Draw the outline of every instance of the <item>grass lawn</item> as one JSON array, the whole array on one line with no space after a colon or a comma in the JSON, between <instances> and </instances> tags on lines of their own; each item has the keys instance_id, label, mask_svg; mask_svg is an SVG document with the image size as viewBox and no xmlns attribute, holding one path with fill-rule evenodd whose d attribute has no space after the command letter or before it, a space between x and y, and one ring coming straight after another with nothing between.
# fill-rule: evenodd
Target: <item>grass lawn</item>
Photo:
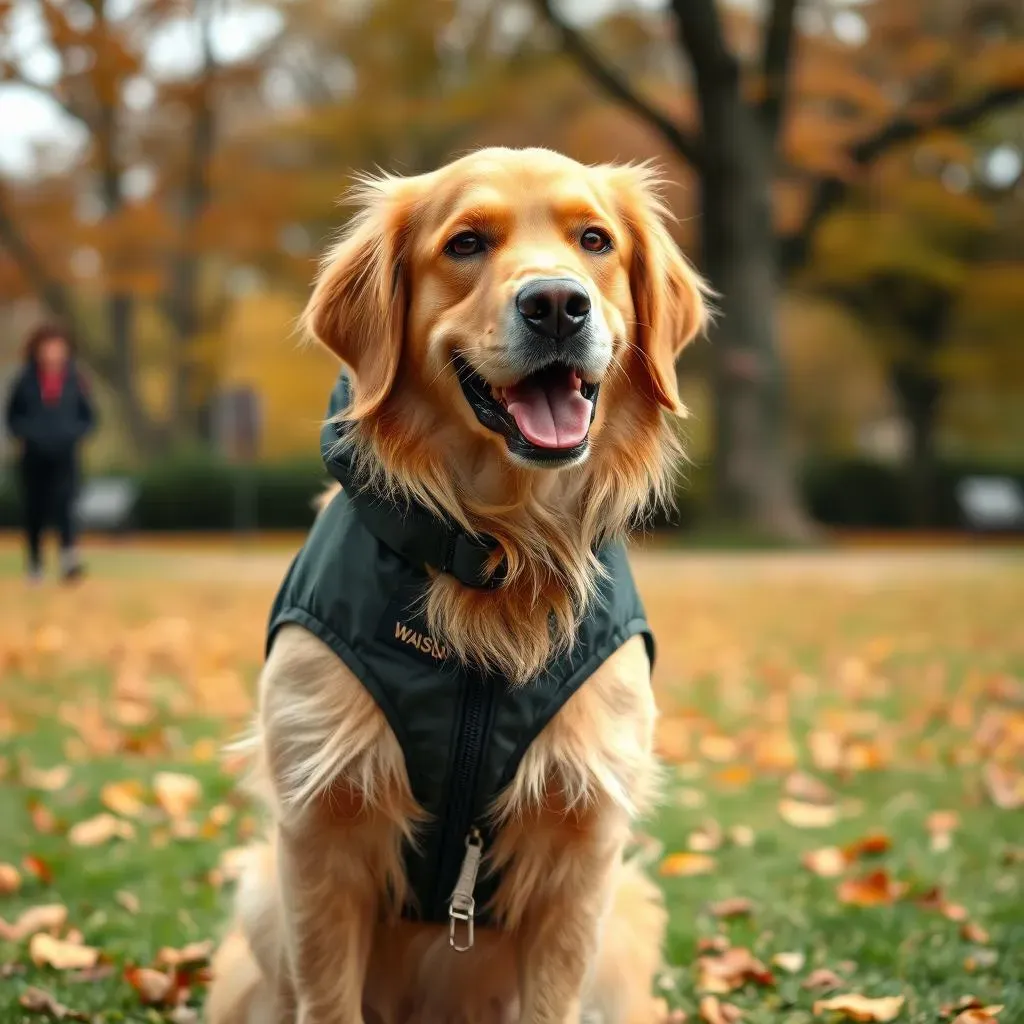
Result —
<instances>
[{"instance_id":1,"label":"grass lawn","mask_svg":"<svg viewBox=\"0 0 1024 1024\"><path fill-rule=\"evenodd\" d=\"M639 840L672 910L664 996L692 1020L729 1020L728 1003L754 1024L891 1018L843 1016L813 1004L843 994L904 997L896 1021L931 1022L967 994L1003 1007L1000 1024L1024 1022L1024 560L1017 551L979 553L700 555L648 551L637 557L637 575L660 642L656 681L663 716L658 740L670 774L664 809ZM217 938L230 902L231 855L259 826L233 792L235 766L220 759L219 746L244 725L260 657L266 611L287 557L278 551L181 547L93 552L93 575L75 590L24 588L13 549L0 550L0 984L0 1023L46 1019L20 1002L32 986L95 1021L189 1021L203 999L203 947L193 947L170 973L186 1001L175 1010L159 1002L170 982L135 969L168 964L183 947ZM20 915L40 905L43 931Z\"/></svg>"}]
</instances>

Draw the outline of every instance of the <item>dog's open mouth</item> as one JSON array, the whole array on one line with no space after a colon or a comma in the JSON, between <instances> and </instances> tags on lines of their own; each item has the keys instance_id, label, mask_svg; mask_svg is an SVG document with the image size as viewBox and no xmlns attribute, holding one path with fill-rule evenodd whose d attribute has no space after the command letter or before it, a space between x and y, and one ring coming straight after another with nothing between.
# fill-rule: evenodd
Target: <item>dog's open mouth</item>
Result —
<instances>
[{"instance_id":1,"label":"dog's open mouth","mask_svg":"<svg viewBox=\"0 0 1024 1024\"><path fill-rule=\"evenodd\" d=\"M502 434L512 454L532 461L563 462L577 458L586 451L590 427L596 412L599 384L585 381L576 368L559 362L552 363L510 386L494 387L475 371L465 358L456 352L454 364L464 395L483 426Z\"/></svg>"}]
</instances>

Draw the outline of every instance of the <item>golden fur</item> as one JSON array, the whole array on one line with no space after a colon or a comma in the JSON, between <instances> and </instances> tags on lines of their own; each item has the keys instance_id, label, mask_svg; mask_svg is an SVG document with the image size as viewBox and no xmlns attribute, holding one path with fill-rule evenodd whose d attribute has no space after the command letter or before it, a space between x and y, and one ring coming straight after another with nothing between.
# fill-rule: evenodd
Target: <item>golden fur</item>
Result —
<instances>
[{"instance_id":1,"label":"golden fur","mask_svg":"<svg viewBox=\"0 0 1024 1024\"><path fill-rule=\"evenodd\" d=\"M496 668L515 684L526 685L557 648L568 644L598 581L594 543L622 533L652 500L665 499L678 449L670 415L681 413L673 360L704 321L703 287L671 241L651 171L636 167L586 167L546 150L483 150L420 178L367 180L355 195L362 210L326 259L304 318L307 329L345 361L357 380L350 442L357 463L398 501L412 497L499 541L508 566L507 580L493 591L468 590L446 575L433 575L425 602L432 632L465 660ZM254 756L253 784L274 818L269 842L255 849L238 891L238 925L218 952L208 1010L210 1024L446 1024L460 1022L576 1024L585 1012L608 1024L649 1024L660 1011L650 992L665 921L657 891L623 855L632 820L650 806L657 775L651 749L655 713L643 643L636 637L609 658L536 740L491 812L498 829L487 862L503 872L494 907L498 928L481 930L474 950L461 956L448 949L446 930L398 918L405 887L400 847L423 817L412 797L400 748L374 701L334 654L299 627L282 629L260 679L260 715L249 743ZM596 297L614 343L585 462L567 469L537 470L509 458L502 439L481 426L464 400L449 363L456 348L484 372L503 343L502 313L525 278L551 272L577 278ZM444 258L444 244L456 231L484 226L500 243L469 269ZM580 231L597 222L615 243L607 258L595 259L577 245Z\"/></svg>"}]
</instances>

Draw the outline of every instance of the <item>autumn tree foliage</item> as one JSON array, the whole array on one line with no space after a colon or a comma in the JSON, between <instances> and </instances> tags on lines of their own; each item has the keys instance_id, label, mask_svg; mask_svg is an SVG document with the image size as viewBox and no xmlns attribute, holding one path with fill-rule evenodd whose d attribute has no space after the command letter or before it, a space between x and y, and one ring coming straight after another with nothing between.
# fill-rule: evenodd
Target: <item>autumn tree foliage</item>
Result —
<instances>
[{"instance_id":1,"label":"autumn tree foliage","mask_svg":"<svg viewBox=\"0 0 1024 1024\"><path fill-rule=\"evenodd\" d=\"M677 89L693 95L692 112L674 113L664 101L664 79L653 89L650 76L627 73L553 0L536 3L555 28L559 43L590 79L655 129L668 147L693 167L700 182L700 260L719 296L720 316L714 335L718 515L786 533L803 532L784 440L784 389L773 313L780 284L791 281L813 257L819 229L851 198L884 160L939 138L955 138L1024 97L1024 50L1019 41L1020 7L1007 3L928 2L841 4L771 0L761 20L717 0L672 0L650 19L650 52L677 56Z\"/></svg>"},{"instance_id":2,"label":"autumn tree foliage","mask_svg":"<svg viewBox=\"0 0 1024 1024\"><path fill-rule=\"evenodd\" d=\"M42 1L32 7L9 1L0 5L0 81L45 95L62 110L66 131L78 144L61 146L20 175L0 182L0 237L9 285L31 291L75 333L93 369L114 395L127 428L141 451L164 449L177 436L197 433L199 413L211 387L211 361L202 341L224 310L223 274L239 255L252 259L276 245L287 181L277 173L270 191L264 167L252 166L246 179L260 178L266 193L275 196L274 210L249 206L244 221L224 216L247 192L237 188L239 162L245 155L245 121L259 109L257 90L270 56L260 47L245 60L221 61L212 40L216 9L211 0L199 0L187 10L168 0L150 0L117 7L102 0ZM175 34L185 37L184 60L164 69L154 62L154 43ZM37 70L41 54L53 72L43 77ZM16 19L29 10L29 31Z\"/></svg>"},{"instance_id":3,"label":"autumn tree foliage","mask_svg":"<svg viewBox=\"0 0 1024 1024\"><path fill-rule=\"evenodd\" d=\"M297 353L288 308L298 312L322 250L347 212L336 205L353 173L378 167L404 174L425 171L478 144L548 145L587 161L655 158L665 170L679 241L694 252L717 290L720 312L711 346L694 346L690 365L712 378L717 516L791 535L806 532L787 448L787 398L774 309L780 289L838 300L867 330L927 462L945 395L985 371L1004 384L987 352L1010 366L1011 315L993 312L1014 299L1011 215L1020 205L1012 190L990 188L982 171L992 151L1021 128L1019 100L1024 83L1019 6L1007 2L778 0L763 6L687 0L635 10L625 3L584 26L566 20L570 4L379 0L354 5L305 0L248 6L147 0L115 5L100 0L0 0L0 89L34 90L62 110L66 135L20 173L0 177L0 289L5 297L31 295L71 325L141 450L159 451L204 437L204 408L224 383L251 383L289 395L316 393L324 364ZM939 325L915 319L919 304L931 315L949 306ZM926 339L927 354L908 360L912 337ZM25 9L35 11L34 33L23 32ZM157 59L174 36L176 60ZM50 73L32 57L47 53ZM939 284L947 300L931 302Z\"/></svg>"}]
</instances>

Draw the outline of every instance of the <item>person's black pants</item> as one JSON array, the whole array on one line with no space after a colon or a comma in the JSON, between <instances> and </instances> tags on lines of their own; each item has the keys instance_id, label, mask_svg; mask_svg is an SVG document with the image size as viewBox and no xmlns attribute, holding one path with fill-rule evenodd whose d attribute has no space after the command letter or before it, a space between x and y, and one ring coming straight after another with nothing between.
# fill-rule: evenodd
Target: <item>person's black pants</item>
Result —
<instances>
[{"instance_id":1,"label":"person's black pants","mask_svg":"<svg viewBox=\"0 0 1024 1024\"><path fill-rule=\"evenodd\" d=\"M54 526L58 532L62 551L67 551L74 547L75 535L73 508L77 479L77 466L74 454L44 455L26 453L22 460L21 468L25 529L30 569L37 570L41 567L41 545L43 533L48 525Z\"/></svg>"}]
</instances>

